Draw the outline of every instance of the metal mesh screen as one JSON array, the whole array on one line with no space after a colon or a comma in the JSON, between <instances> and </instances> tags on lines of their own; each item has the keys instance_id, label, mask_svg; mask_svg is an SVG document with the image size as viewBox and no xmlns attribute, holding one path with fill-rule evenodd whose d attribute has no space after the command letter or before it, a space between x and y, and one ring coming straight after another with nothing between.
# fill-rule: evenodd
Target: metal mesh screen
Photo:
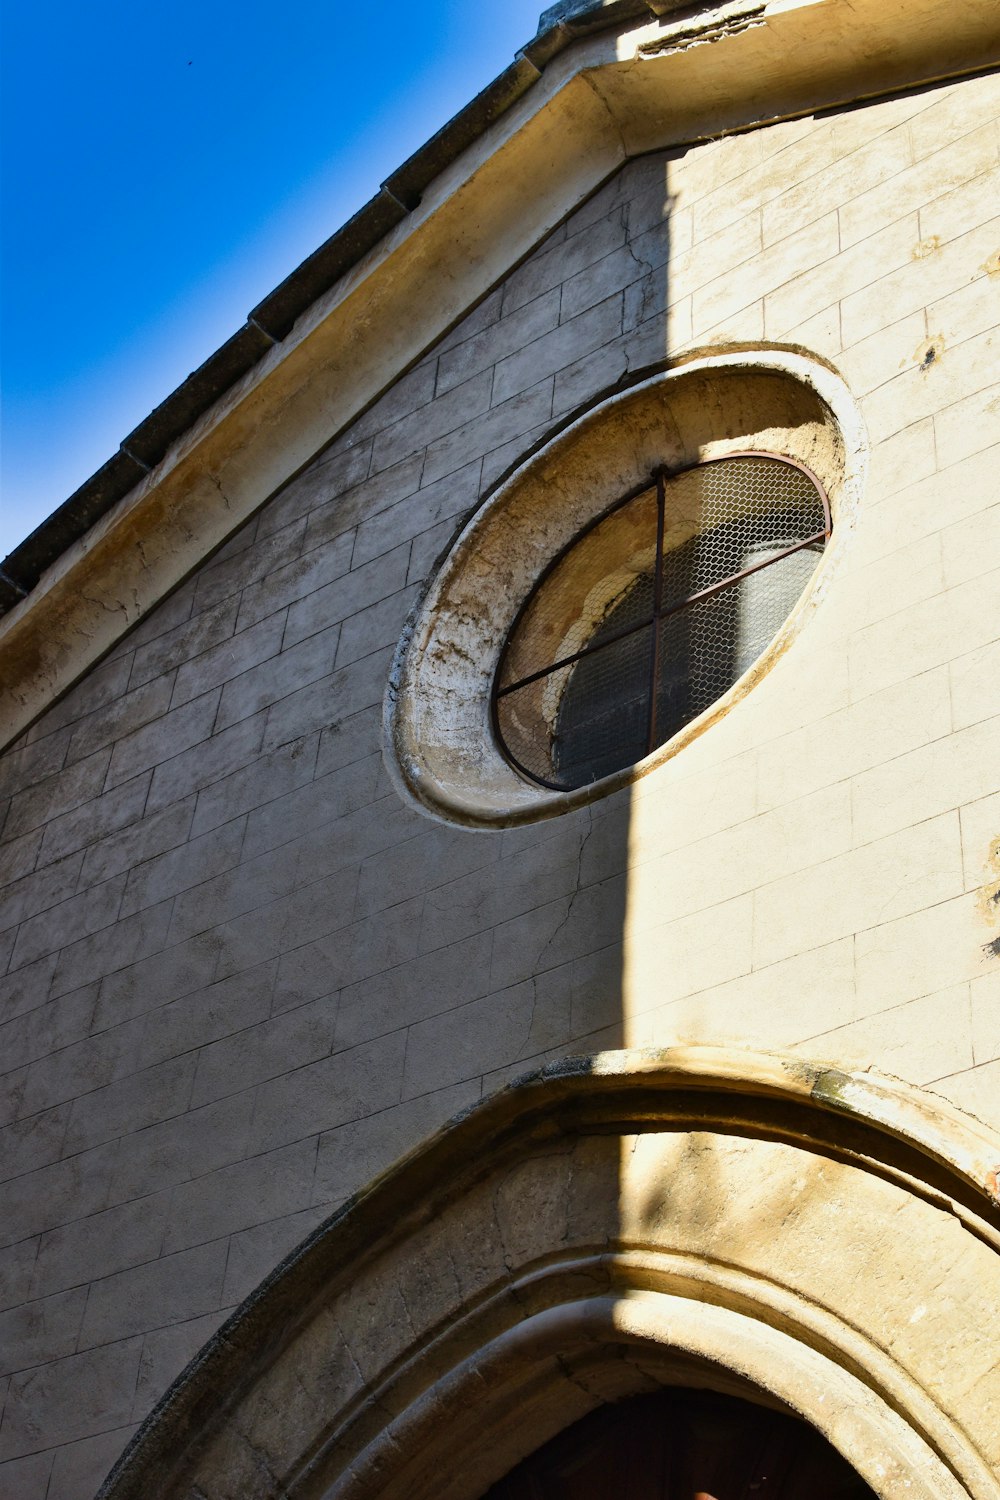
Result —
<instances>
[{"instance_id":1,"label":"metal mesh screen","mask_svg":"<svg viewBox=\"0 0 1000 1500\"><path fill-rule=\"evenodd\" d=\"M656 476L651 487L622 500L570 544L540 580L510 633L497 673L494 704L498 733L512 763L534 780L568 791L637 762L712 704L761 655L802 593L829 531L826 499L812 475L785 460L765 455L741 455L704 464L670 477Z\"/></svg>"}]
</instances>

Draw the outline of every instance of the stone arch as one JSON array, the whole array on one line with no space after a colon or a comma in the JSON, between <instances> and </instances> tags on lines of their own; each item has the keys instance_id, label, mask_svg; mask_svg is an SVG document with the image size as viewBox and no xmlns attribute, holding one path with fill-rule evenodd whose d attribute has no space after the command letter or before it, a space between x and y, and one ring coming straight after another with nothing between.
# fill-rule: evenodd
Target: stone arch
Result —
<instances>
[{"instance_id":1,"label":"stone arch","mask_svg":"<svg viewBox=\"0 0 1000 1500\"><path fill-rule=\"evenodd\" d=\"M994 1498L1000 1445L1000 1390L994 1313L1000 1294L996 1145L977 1124L920 1090L778 1057L706 1046L566 1060L527 1077L456 1120L344 1207L279 1268L195 1360L144 1426L101 1493L116 1500L155 1496L230 1500L282 1495L301 1500L472 1500L548 1438L603 1402L666 1384L700 1384L785 1407L816 1425L881 1497Z\"/></svg>"}]
</instances>

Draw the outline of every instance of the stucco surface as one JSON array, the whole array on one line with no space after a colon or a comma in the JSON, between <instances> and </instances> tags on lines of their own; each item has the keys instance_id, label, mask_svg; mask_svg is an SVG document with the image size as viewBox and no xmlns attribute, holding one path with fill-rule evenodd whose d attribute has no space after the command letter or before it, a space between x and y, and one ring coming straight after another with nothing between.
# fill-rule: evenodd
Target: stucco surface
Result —
<instances>
[{"instance_id":1,"label":"stucco surface","mask_svg":"<svg viewBox=\"0 0 1000 1500\"><path fill-rule=\"evenodd\" d=\"M0 1493L27 1500L85 1500L171 1378L261 1277L336 1205L444 1120L540 1057L621 1045L725 1038L895 1072L1000 1126L1000 862L1000 666L997 120L1000 85L987 78L634 161L610 181L37 724L0 764L2 893L0 1283L6 1402L0 1433ZM382 765L381 704L395 642L437 560L480 497L561 419L634 371L687 350L763 342L791 344L834 364L857 400L872 444L866 494L835 584L795 645L735 711L634 788L548 823L484 834L433 824L399 799Z\"/></svg>"}]
</instances>

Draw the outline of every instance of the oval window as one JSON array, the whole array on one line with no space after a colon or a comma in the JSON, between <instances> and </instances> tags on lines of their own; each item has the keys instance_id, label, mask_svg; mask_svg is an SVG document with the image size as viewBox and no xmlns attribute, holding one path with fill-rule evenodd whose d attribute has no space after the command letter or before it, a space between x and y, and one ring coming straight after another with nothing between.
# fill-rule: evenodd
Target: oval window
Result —
<instances>
[{"instance_id":1,"label":"oval window","mask_svg":"<svg viewBox=\"0 0 1000 1500\"><path fill-rule=\"evenodd\" d=\"M557 791L575 790L637 763L721 697L766 649L801 596L830 533L830 510L821 484L805 467L769 454L744 452L672 472L656 471L644 485L620 498L556 556L531 592L507 636L492 689L496 735L511 765L534 783Z\"/></svg>"}]
</instances>

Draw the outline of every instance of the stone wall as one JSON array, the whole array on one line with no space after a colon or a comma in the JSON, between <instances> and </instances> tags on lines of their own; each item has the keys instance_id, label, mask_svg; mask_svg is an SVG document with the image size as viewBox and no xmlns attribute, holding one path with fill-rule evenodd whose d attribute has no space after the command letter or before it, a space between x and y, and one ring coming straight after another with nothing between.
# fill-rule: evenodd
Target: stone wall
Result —
<instances>
[{"instance_id":1,"label":"stone wall","mask_svg":"<svg viewBox=\"0 0 1000 1500\"><path fill-rule=\"evenodd\" d=\"M0 1494L22 1500L84 1500L181 1366L277 1260L334 1207L436 1125L540 1058L563 1052L719 1036L885 1068L1000 1124L1000 932L996 912L1000 802L997 420L997 81L985 78L825 118L786 124L631 163L36 725L0 765L3 873L0 998L2 1147L0 1290L6 1405L0 1432ZM832 361L858 397L873 446L865 505L830 596L797 645L737 711L632 792L526 830L477 834L432 823L399 801L381 763L381 703L395 640L436 560L479 497L562 417L635 370L688 349L760 341L792 344Z\"/></svg>"}]
</instances>

